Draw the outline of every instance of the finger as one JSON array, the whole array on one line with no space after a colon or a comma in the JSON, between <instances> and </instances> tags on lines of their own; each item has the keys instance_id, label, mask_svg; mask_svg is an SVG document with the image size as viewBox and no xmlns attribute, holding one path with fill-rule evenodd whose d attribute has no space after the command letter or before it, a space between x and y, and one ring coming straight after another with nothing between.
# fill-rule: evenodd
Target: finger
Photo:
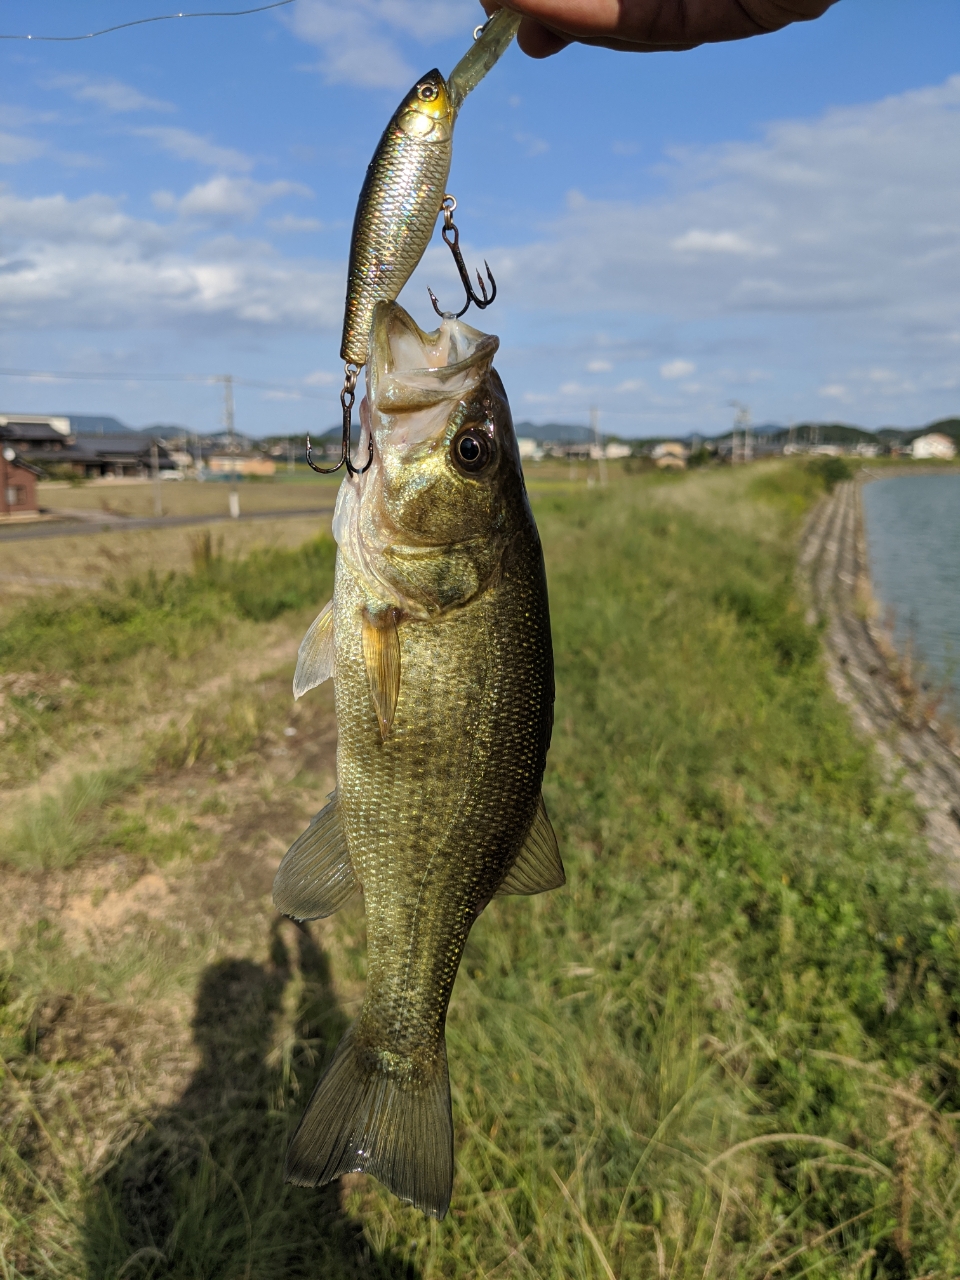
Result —
<instances>
[{"instance_id":1,"label":"finger","mask_svg":"<svg viewBox=\"0 0 960 1280\"><path fill-rule=\"evenodd\" d=\"M522 14L532 22L536 22L555 32L559 30L572 36L613 34L623 23L624 17L622 0L510 0L509 7ZM654 0L642 0L641 7L646 9L655 7ZM499 4L499 0L485 0L485 8L487 2Z\"/></svg>"},{"instance_id":2,"label":"finger","mask_svg":"<svg viewBox=\"0 0 960 1280\"><path fill-rule=\"evenodd\" d=\"M517 37L519 46L524 53L535 59L543 59L558 53L571 42L571 37L561 35L537 21L526 18L521 23Z\"/></svg>"}]
</instances>

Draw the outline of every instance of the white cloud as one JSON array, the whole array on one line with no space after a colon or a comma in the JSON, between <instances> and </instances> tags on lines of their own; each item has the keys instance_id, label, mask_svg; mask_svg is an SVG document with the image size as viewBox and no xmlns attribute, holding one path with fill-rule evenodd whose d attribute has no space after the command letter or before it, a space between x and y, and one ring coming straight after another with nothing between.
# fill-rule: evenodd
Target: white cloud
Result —
<instances>
[{"instance_id":1,"label":"white cloud","mask_svg":"<svg viewBox=\"0 0 960 1280\"><path fill-rule=\"evenodd\" d=\"M550 151L550 144L545 140L535 135L519 132L514 135L514 139L524 150L525 156L532 158Z\"/></svg>"},{"instance_id":2,"label":"white cloud","mask_svg":"<svg viewBox=\"0 0 960 1280\"><path fill-rule=\"evenodd\" d=\"M315 233L323 230L324 224L318 219L287 214L279 218L270 220L269 225L272 230L282 233Z\"/></svg>"},{"instance_id":3,"label":"white cloud","mask_svg":"<svg viewBox=\"0 0 960 1280\"><path fill-rule=\"evenodd\" d=\"M594 201L577 192L568 193L565 211L538 242L490 256L514 294L531 306L565 311L614 310L692 318L751 313L884 315L903 325L956 331L960 310L960 74L935 87L913 91L865 105L832 109L818 118L772 124L759 142L741 142L672 154L666 168L668 194L638 203Z\"/></svg>"},{"instance_id":4,"label":"white cloud","mask_svg":"<svg viewBox=\"0 0 960 1280\"><path fill-rule=\"evenodd\" d=\"M306 376L304 381L307 386L327 386L333 384L338 380L338 376L323 370L317 370Z\"/></svg>"},{"instance_id":5,"label":"white cloud","mask_svg":"<svg viewBox=\"0 0 960 1280\"><path fill-rule=\"evenodd\" d=\"M247 172L254 166L252 160L240 152L230 148L221 147L185 129L160 126L152 126L133 129L134 135L154 141L160 149L180 159L194 161L207 166L230 171Z\"/></svg>"},{"instance_id":6,"label":"white cloud","mask_svg":"<svg viewBox=\"0 0 960 1280\"><path fill-rule=\"evenodd\" d=\"M773 249L753 243L743 235L734 231L709 231L697 229L692 229L671 241L670 247L679 253L700 254L704 253L723 254L731 254L744 257L767 256L775 252Z\"/></svg>"},{"instance_id":7,"label":"white cloud","mask_svg":"<svg viewBox=\"0 0 960 1280\"><path fill-rule=\"evenodd\" d=\"M609 360L603 359L593 359L588 362L587 367L588 371L592 373L604 373L612 371L614 366Z\"/></svg>"},{"instance_id":8,"label":"white cloud","mask_svg":"<svg viewBox=\"0 0 960 1280\"><path fill-rule=\"evenodd\" d=\"M956 410L957 357L960 329L960 74L938 85L859 105L830 109L813 118L770 124L758 140L671 152L657 170L660 192L631 201L600 200L572 189L550 220L530 220L530 243L485 246L518 336L532 331L542 316L558 333L558 342L537 348L558 383L593 355L596 331L629 333L631 342L649 349L646 357L614 353L619 370L644 357L672 366L678 350L696 367L658 385L679 391L663 409L678 422L717 421L730 394L751 399L756 415L769 419L814 416L832 402L848 419L876 425L891 421L893 403L899 420L921 422ZM637 397L636 424L654 404L655 391ZM583 356L573 367L568 352L579 343Z\"/></svg>"},{"instance_id":9,"label":"white cloud","mask_svg":"<svg viewBox=\"0 0 960 1280\"><path fill-rule=\"evenodd\" d=\"M577 395L583 392L584 388L580 384L575 381L569 381L562 384L559 389L560 393L565 396Z\"/></svg>"},{"instance_id":10,"label":"white cloud","mask_svg":"<svg viewBox=\"0 0 960 1280\"><path fill-rule=\"evenodd\" d=\"M463 30L466 43L477 20L477 7L468 0L351 0L347 3L330 0L301 0L287 20L296 36L322 49L322 56L318 68L329 83L348 83L364 87L405 88L412 84L417 73L404 56L397 43L397 36L413 37L421 43L429 44Z\"/></svg>"},{"instance_id":11,"label":"white cloud","mask_svg":"<svg viewBox=\"0 0 960 1280\"><path fill-rule=\"evenodd\" d=\"M0 326L19 329L69 326L88 328L148 328L171 324L242 325L263 327L336 328L342 316L342 267L283 258L261 241L225 237L197 241L185 232L126 215L115 201L99 194L72 201L61 195L24 200L0 189L0 242L3 246L4 287L0 292Z\"/></svg>"},{"instance_id":12,"label":"white cloud","mask_svg":"<svg viewBox=\"0 0 960 1280\"><path fill-rule=\"evenodd\" d=\"M616 388L617 393L626 393L642 391L646 390L647 384L643 379L628 379L619 383Z\"/></svg>"},{"instance_id":13,"label":"white cloud","mask_svg":"<svg viewBox=\"0 0 960 1280\"><path fill-rule=\"evenodd\" d=\"M145 110L149 111L170 112L176 109L171 103L147 96L135 88L115 79L93 80L83 76L63 76L51 81L52 87L66 89L76 101L93 102L114 113L125 113Z\"/></svg>"},{"instance_id":14,"label":"white cloud","mask_svg":"<svg viewBox=\"0 0 960 1280\"><path fill-rule=\"evenodd\" d=\"M33 159L45 153L47 148L45 143L31 138L0 132L0 164L10 165L22 163Z\"/></svg>"},{"instance_id":15,"label":"white cloud","mask_svg":"<svg viewBox=\"0 0 960 1280\"><path fill-rule=\"evenodd\" d=\"M687 377L695 372L696 366L693 362L683 359L675 359L660 365L660 376L666 380L675 380Z\"/></svg>"},{"instance_id":16,"label":"white cloud","mask_svg":"<svg viewBox=\"0 0 960 1280\"><path fill-rule=\"evenodd\" d=\"M236 178L220 174L192 188L183 198L176 202L176 207L181 216L220 220L251 219L267 204L288 194L311 195L310 189L302 184L285 181L260 183L248 178ZM168 193L156 193L165 199Z\"/></svg>"}]
</instances>

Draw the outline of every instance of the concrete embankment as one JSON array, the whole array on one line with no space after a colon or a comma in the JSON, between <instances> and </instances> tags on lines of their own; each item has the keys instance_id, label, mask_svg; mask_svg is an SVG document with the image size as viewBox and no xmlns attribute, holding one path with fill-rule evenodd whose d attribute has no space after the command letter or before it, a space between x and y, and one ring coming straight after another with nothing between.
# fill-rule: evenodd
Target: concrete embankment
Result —
<instances>
[{"instance_id":1,"label":"concrete embankment","mask_svg":"<svg viewBox=\"0 0 960 1280\"><path fill-rule=\"evenodd\" d=\"M889 774L899 777L914 794L926 817L925 835L932 850L945 859L948 879L960 888L960 754L954 732L937 718L935 699L916 687L875 618L861 503L861 482L843 482L811 514L802 537L799 562L800 574L807 591L812 620L822 622L829 679L838 697L848 706L858 728L875 740Z\"/></svg>"}]
</instances>

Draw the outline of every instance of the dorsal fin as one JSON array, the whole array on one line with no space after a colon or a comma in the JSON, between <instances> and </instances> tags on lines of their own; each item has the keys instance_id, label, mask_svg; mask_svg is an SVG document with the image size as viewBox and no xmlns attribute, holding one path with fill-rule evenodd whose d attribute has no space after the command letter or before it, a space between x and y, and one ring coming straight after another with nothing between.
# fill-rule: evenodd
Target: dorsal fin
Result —
<instances>
[{"instance_id":1,"label":"dorsal fin","mask_svg":"<svg viewBox=\"0 0 960 1280\"><path fill-rule=\"evenodd\" d=\"M334 791L323 809L316 815L307 829L292 845L280 863L273 885L273 901L279 911L299 921L329 916L339 909L359 887L350 859L345 835L341 821L337 796Z\"/></svg>"},{"instance_id":2,"label":"dorsal fin","mask_svg":"<svg viewBox=\"0 0 960 1280\"><path fill-rule=\"evenodd\" d=\"M559 852L557 840L546 810L541 792L532 826L517 858L507 873L497 891L497 895L515 894L532 895L561 887L565 882L565 874Z\"/></svg>"},{"instance_id":3,"label":"dorsal fin","mask_svg":"<svg viewBox=\"0 0 960 1280\"><path fill-rule=\"evenodd\" d=\"M335 659L333 603L331 599L325 606L307 631L299 648L297 665L293 685L294 699L298 699L305 693L333 676Z\"/></svg>"}]
</instances>

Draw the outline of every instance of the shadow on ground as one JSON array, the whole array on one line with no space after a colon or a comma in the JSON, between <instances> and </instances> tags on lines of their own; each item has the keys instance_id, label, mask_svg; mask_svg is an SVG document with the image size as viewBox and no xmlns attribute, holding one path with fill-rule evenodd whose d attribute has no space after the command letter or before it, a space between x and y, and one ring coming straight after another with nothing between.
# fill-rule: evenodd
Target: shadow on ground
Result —
<instances>
[{"instance_id":1,"label":"shadow on ground","mask_svg":"<svg viewBox=\"0 0 960 1280\"><path fill-rule=\"evenodd\" d=\"M368 1246L358 1226L341 1213L337 1187L314 1191L284 1185L282 1171L285 1148L315 1083L345 1024L331 993L327 962L306 928L285 924L274 929L272 963L263 966L246 959L226 959L207 968L200 983L193 1026L202 1060L178 1103L142 1121L96 1181L87 1210L84 1244L87 1273L98 1280L241 1280L279 1280L284 1278L416 1280L417 1271L397 1257L378 1254Z\"/></svg>"}]
</instances>

